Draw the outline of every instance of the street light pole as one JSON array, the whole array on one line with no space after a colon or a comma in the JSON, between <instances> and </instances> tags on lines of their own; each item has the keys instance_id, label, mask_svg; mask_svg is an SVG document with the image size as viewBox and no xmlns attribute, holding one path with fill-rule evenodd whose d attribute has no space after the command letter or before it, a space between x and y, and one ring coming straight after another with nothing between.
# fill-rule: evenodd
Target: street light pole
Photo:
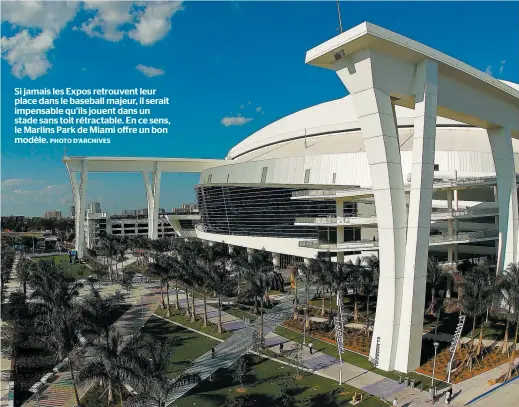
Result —
<instances>
[{"instance_id":1,"label":"street light pole","mask_svg":"<svg viewBox=\"0 0 519 407\"><path fill-rule=\"evenodd\" d=\"M435 368L437 352L437 349L439 345L438 341L433 343L434 347L434 357L433 364L432 377L431 388L434 388L435 369Z\"/></svg>"},{"instance_id":2,"label":"street light pole","mask_svg":"<svg viewBox=\"0 0 519 407\"><path fill-rule=\"evenodd\" d=\"M144 326L144 310L143 305L144 307L143 302L143 295L141 295L141 316L142 326Z\"/></svg>"}]
</instances>

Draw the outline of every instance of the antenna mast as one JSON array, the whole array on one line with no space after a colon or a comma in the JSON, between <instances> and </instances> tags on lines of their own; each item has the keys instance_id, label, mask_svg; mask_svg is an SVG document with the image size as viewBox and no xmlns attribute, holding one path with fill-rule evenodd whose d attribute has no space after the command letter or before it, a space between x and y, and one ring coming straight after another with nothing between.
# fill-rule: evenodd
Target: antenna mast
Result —
<instances>
[{"instance_id":1,"label":"antenna mast","mask_svg":"<svg viewBox=\"0 0 519 407\"><path fill-rule=\"evenodd\" d=\"M340 4L339 0L336 0L337 8L339 23L339 28L341 34L343 32L342 23L340 8Z\"/></svg>"}]
</instances>

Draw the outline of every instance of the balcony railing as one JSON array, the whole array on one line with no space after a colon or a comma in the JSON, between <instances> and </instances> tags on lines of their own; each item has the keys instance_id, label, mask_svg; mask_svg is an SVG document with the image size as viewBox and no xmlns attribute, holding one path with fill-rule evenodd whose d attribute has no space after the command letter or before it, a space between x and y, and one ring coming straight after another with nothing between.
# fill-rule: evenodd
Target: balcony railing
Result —
<instances>
[{"instance_id":1,"label":"balcony railing","mask_svg":"<svg viewBox=\"0 0 519 407\"><path fill-rule=\"evenodd\" d=\"M371 247L375 248L379 246L379 240L372 240L350 241L342 243L324 243L313 240L304 240L299 242L299 247L318 249L339 250ZM499 236L498 231L484 231L480 232L473 232L453 234L434 235L430 237L430 244L435 245L452 242L461 241L468 241L489 239L493 239Z\"/></svg>"},{"instance_id":2,"label":"balcony railing","mask_svg":"<svg viewBox=\"0 0 519 407\"><path fill-rule=\"evenodd\" d=\"M331 196L341 196L356 195L373 194L373 188L349 187L350 188L336 189L317 189L299 190L292 193L292 198L301 197L306 197L320 196L324 197ZM477 185L496 182L496 176L488 176L486 177L475 177L447 180L435 181L433 184L433 188L437 189L441 188ZM408 192L411 186L408 182L403 188ZM519 176L517 176L518 180Z\"/></svg>"}]
</instances>

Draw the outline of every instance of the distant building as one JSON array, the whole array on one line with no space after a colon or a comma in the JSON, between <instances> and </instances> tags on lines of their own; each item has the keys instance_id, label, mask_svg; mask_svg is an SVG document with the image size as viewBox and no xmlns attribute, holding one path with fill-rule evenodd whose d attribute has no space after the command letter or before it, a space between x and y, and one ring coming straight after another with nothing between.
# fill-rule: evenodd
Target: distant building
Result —
<instances>
[{"instance_id":1,"label":"distant building","mask_svg":"<svg viewBox=\"0 0 519 407\"><path fill-rule=\"evenodd\" d=\"M48 211L44 214L44 218L47 219L58 219L62 217L62 215L61 211L53 210L49 211Z\"/></svg>"},{"instance_id":2,"label":"distant building","mask_svg":"<svg viewBox=\"0 0 519 407\"><path fill-rule=\"evenodd\" d=\"M89 202L87 212L90 213L101 213L101 204L98 202L93 201L95 202Z\"/></svg>"},{"instance_id":3,"label":"distant building","mask_svg":"<svg viewBox=\"0 0 519 407\"><path fill-rule=\"evenodd\" d=\"M70 208L70 217L73 219L75 219L75 205L71 205Z\"/></svg>"}]
</instances>

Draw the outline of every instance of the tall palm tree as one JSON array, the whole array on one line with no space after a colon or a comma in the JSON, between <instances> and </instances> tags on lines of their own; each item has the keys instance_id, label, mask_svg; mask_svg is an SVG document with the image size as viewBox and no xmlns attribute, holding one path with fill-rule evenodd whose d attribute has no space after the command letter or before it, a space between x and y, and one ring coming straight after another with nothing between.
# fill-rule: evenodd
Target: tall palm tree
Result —
<instances>
[{"instance_id":1,"label":"tall palm tree","mask_svg":"<svg viewBox=\"0 0 519 407\"><path fill-rule=\"evenodd\" d=\"M475 330L477 318L482 315L491 304L496 290L494 279L495 275L489 269L488 264L484 263L479 263L469 272L467 272L461 285L463 288L463 296L459 303L466 314L473 318L473 322L470 345L474 349ZM478 356L481 352L482 346L484 324L481 324L479 341L475 349L474 356ZM472 359L469 364L472 370Z\"/></svg>"},{"instance_id":2,"label":"tall palm tree","mask_svg":"<svg viewBox=\"0 0 519 407\"><path fill-rule=\"evenodd\" d=\"M170 260L168 256L162 254L155 257L154 262L148 265L148 269L150 274L158 278L160 282L161 306L164 309L170 309L169 298L169 293L167 296L168 300L167 307L164 298L164 285L167 285L169 287L168 281L169 275L169 268Z\"/></svg>"},{"instance_id":3,"label":"tall palm tree","mask_svg":"<svg viewBox=\"0 0 519 407\"><path fill-rule=\"evenodd\" d=\"M229 273L226 268L228 257L228 250L226 245L222 243L214 243L211 245L207 244L202 246L201 252L199 256L201 263L206 270L209 277L209 281L213 290L214 290L218 297L218 321L217 325L218 333L223 333L223 328L221 316L222 297L228 288L232 281Z\"/></svg>"},{"instance_id":4,"label":"tall palm tree","mask_svg":"<svg viewBox=\"0 0 519 407\"><path fill-rule=\"evenodd\" d=\"M256 276L262 273L269 273L273 271L273 264L269 259L269 255L263 250L261 251L254 251L253 253L247 254L247 257L243 259L240 266L242 270L241 272L246 286L249 287L251 283L253 284L256 282L249 279L254 280ZM246 289L245 293L242 293L242 296L248 297L254 301L254 308L253 312L257 315L258 311L259 297L256 295L251 295L251 289ZM265 299L268 301L268 293Z\"/></svg>"},{"instance_id":5,"label":"tall palm tree","mask_svg":"<svg viewBox=\"0 0 519 407\"><path fill-rule=\"evenodd\" d=\"M247 282L246 295L250 298L254 298L259 300L260 306L260 330L259 332L260 338L263 338L264 327L263 320L263 314L264 306L269 289L270 290L273 277L273 272L265 269L261 269L257 274L248 274L246 278L247 278Z\"/></svg>"},{"instance_id":6,"label":"tall palm tree","mask_svg":"<svg viewBox=\"0 0 519 407\"><path fill-rule=\"evenodd\" d=\"M355 264L349 259L344 265L348 270L349 277L348 280L348 285L353 289L354 299L354 322L358 323L358 295L364 284L364 280L366 279L367 270L362 264L360 257L357 257Z\"/></svg>"},{"instance_id":7,"label":"tall palm tree","mask_svg":"<svg viewBox=\"0 0 519 407\"><path fill-rule=\"evenodd\" d=\"M107 235L101 239L100 238L99 248L98 252L104 256L108 259L109 275L110 282L114 281L113 280L113 271L114 273L113 264L113 259L117 256L118 252L118 241L116 236L112 235Z\"/></svg>"},{"instance_id":8,"label":"tall palm tree","mask_svg":"<svg viewBox=\"0 0 519 407\"><path fill-rule=\"evenodd\" d=\"M308 310L309 310L310 301L309 294L311 285L314 283L316 276L320 271L319 263L314 259L308 259L307 263L301 262L296 265L298 269L304 284L306 300L305 315L304 313L305 322L304 322L307 329L310 328L309 314Z\"/></svg>"},{"instance_id":9,"label":"tall palm tree","mask_svg":"<svg viewBox=\"0 0 519 407\"><path fill-rule=\"evenodd\" d=\"M142 369L143 363L140 357L141 350L143 346L143 342L140 336L134 336L129 339L122 337L119 333L112 329L106 341L101 341L96 345L88 347L88 355L83 366L81 366L78 376L78 381L82 383L91 381L100 382L107 389L108 406L114 401L114 391L118 392L120 403L120 407L123 407L122 390L124 383L130 381L137 382L142 376Z\"/></svg>"},{"instance_id":10,"label":"tall palm tree","mask_svg":"<svg viewBox=\"0 0 519 407\"><path fill-rule=\"evenodd\" d=\"M97 335L102 340L107 341L109 337L110 329L112 325L112 315L114 314L124 301L124 296L118 292L102 296L95 289L92 294L82 299L84 300L80 303L83 327L86 332L91 332Z\"/></svg>"},{"instance_id":11,"label":"tall palm tree","mask_svg":"<svg viewBox=\"0 0 519 407\"><path fill-rule=\"evenodd\" d=\"M31 275L36 268L36 263L35 263L27 258L22 258L18 263L16 267L16 274L17 278L22 285L23 291L24 296L27 296L27 285L31 278Z\"/></svg>"},{"instance_id":12,"label":"tall palm tree","mask_svg":"<svg viewBox=\"0 0 519 407\"><path fill-rule=\"evenodd\" d=\"M81 312L77 302L82 284L71 277L64 274L63 270L57 267L52 262L39 262L38 267L39 271L31 276L31 285L35 288L30 298L37 300L38 306L46 321L46 330L45 343L57 356L61 361L67 356L75 395L76 405L80 405L72 363L72 353L80 343L78 333L82 327L81 320Z\"/></svg>"},{"instance_id":13,"label":"tall palm tree","mask_svg":"<svg viewBox=\"0 0 519 407\"><path fill-rule=\"evenodd\" d=\"M363 290L366 296L366 311L367 325L366 329L370 328L369 327L369 317L370 313L369 311L370 297L374 292L377 288L380 274L379 261L378 257L374 255L362 257L362 260L366 266L368 272L365 274L365 278L363 282Z\"/></svg>"},{"instance_id":14,"label":"tall palm tree","mask_svg":"<svg viewBox=\"0 0 519 407\"><path fill-rule=\"evenodd\" d=\"M326 283L328 287L329 293L329 309L328 324L331 325L332 317L332 302L334 282L334 276L336 275L338 264L331 261L331 255L328 251L326 257L318 259L320 280ZM323 296L322 306L324 311L324 291Z\"/></svg>"},{"instance_id":15,"label":"tall palm tree","mask_svg":"<svg viewBox=\"0 0 519 407\"><path fill-rule=\"evenodd\" d=\"M506 318L506 324L502 348L502 353L508 353L509 347L509 337L508 333L511 321L517 321L518 310L519 306L519 263L510 263L503 274L499 276L497 285L500 293L501 293L502 305L504 309L504 313ZM515 350L517 342L517 329L519 328L519 324L516 324L516 331L513 350Z\"/></svg>"},{"instance_id":16,"label":"tall palm tree","mask_svg":"<svg viewBox=\"0 0 519 407\"><path fill-rule=\"evenodd\" d=\"M427 283L429 284L431 292L431 304L429 308L431 315L435 314L436 300L436 292L441 286L444 282L447 277L447 274L445 270L439 263L436 258L430 257L429 256L427 266Z\"/></svg>"},{"instance_id":17,"label":"tall palm tree","mask_svg":"<svg viewBox=\"0 0 519 407\"><path fill-rule=\"evenodd\" d=\"M157 407L163 407L177 386L176 382L170 380L169 375L170 359L174 352L176 342L172 340L158 341L148 341L142 348L141 356L144 362L141 376L135 381L131 383L138 394L130 399L128 405L137 407L150 406L150 402L155 402Z\"/></svg>"},{"instance_id":18,"label":"tall palm tree","mask_svg":"<svg viewBox=\"0 0 519 407\"><path fill-rule=\"evenodd\" d=\"M242 278L247 269L248 265L248 255L245 247L235 246L230 253L230 272L235 275L236 281L236 295L240 298L241 292Z\"/></svg>"},{"instance_id":19,"label":"tall palm tree","mask_svg":"<svg viewBox=\"0 0 519 407\"><path fill-rule=\"evenodd\" d=\"M331 288L337 292L337 293L342 292L346 289L347 285L350 280L350 276L352 272L352 269L350 265L346 264L337 263L336 266L328 270L330 274L330 280ZM333 319L331 300L332 290L330 290L330 311L328 321L329 325L332 325L332 317Z\"/></svg>"}]
</instances>

